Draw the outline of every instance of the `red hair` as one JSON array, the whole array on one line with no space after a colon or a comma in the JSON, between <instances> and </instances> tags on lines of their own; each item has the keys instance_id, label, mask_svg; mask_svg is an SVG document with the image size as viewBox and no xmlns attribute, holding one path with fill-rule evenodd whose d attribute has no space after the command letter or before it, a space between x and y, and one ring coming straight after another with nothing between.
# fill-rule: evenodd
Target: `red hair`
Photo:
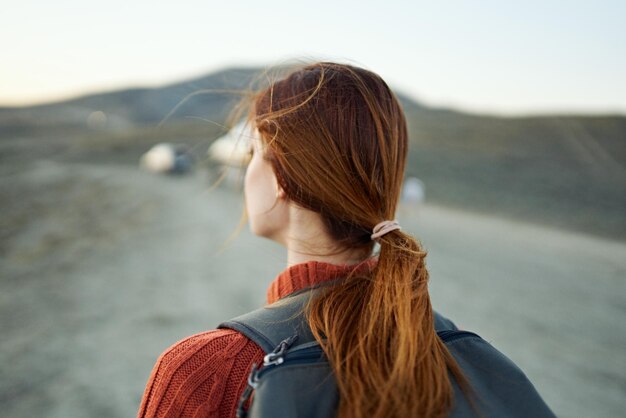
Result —
<instances>
[{"instance_id":1,"label":"red hair","mask_svg":"<svg viewBox=\"0 0 626 418\"><path fill-rule=\"evenodd\" d=\"M373 227L381 221L394 219L401 189L407 156L408 134L404 113L397 97L376 73L350 65L327 62L305 64L252 95L248 120L259 132L265 147L265 156L271 163L277 179L292 203L320 214L329 234L338 244L339 250L348 248L361 250L364 259L373 255L374 243L370 238ZM402 230L394 230L381 237L377 266L368 274L353 274L322 292L307 305L306 316L313 333L325 352L334 371L340 394L338 417L388 418L413 416L446 417L453 406L453 389L448 372L452 373L464 392L469 393L470 389L461 369L436 333L428 288L429 275L424 262L426 253L416 239Z\"/></svg>"}]
</instances>

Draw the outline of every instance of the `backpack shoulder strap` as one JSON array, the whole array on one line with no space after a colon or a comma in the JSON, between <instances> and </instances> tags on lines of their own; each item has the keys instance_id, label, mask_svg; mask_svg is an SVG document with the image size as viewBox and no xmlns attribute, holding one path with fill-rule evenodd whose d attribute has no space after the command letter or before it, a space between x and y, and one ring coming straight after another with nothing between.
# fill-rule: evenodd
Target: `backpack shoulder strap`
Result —
<instances>
[{"instance_id":1,"label":"backpack shoulder strap","mask_svg":"<svg viewBox=\"0 0 626 418\"><path fill-rule=\"evenodd\" d=\"M273 304L267 305L219 324L217 328L229 328L240 332L255 342L267 353L271 352L281 341L296 334L298 335L297 344L315 341L306 321L303 310L306 303L313 294L313 289L286 296Z\"/></svg>"},{"instance_id":2,"label":"backpack shoulder strap","mask_svg":"<svg viewBox=\"0 0 626 418\"><path fill-rule=\"evenodd\" d=\"M522 371L509 359L475 333L459 330L453 322L437 312L433 311L435 329L459 364L478 395L480 406L487 416L528 417L555 417ZM228 328L237 330L256 343L268 354L278 348L281 342L297 334L297 344L316 344L305 318L303 308L314 292L310 288L281 299L276 302L219 324L217 328ZM455 381L453 385L455 393L455 406L450 415L451 418L475 416L468 402ZM310 373L305 376L296 373L289 375L293 378L299 375L306 383L314 380ZM286 396L283 389L273 392L272 403L267 407L273 410L276 393ZM248 390L240 401L240 409L250 394ZM293 397L302 393L294 391ZM310 405L300 400L301 405ZM303 385L291 385L298 388Z\"/></svg>"},{"instance_id":3,"label":"backpack shoulder strap","mask_svg":"<svg viewBox=\"0 0 626 418\"><path fill-rule=\"evenodd\" d=\"M309 298L313 296L317 288L310 288L285 297L270 305L267 305L219 324L217 328L228 328L233 329L245 335L259 345L266 353L270 353L281 341L296 334L298 335L297 344L302 344L316 341L305 318L303 310ZM452 321L435 311L434 312L435 329L439 333L446 331L454 331L458 329Z\"/></svg>"}]
</instances>

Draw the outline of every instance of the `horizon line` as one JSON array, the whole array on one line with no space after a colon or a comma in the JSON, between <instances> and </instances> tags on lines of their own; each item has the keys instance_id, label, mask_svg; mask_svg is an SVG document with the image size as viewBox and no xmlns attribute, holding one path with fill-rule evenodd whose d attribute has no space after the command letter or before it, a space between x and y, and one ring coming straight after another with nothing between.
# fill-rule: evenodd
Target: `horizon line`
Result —
<instances>
[{"instance_id":1,"label":"horizon line","mask_svg":"<svg viewBox=\"0 0 626 418\"><path fill-rule=\"evenodd\" d=\"M450 111L478 116L488 116L510 118L517 118L551 116L613 116L626 117L626 108L608 108L600 109L588 108L584 109L577 107L569 109L565 108L549 107L520 110L508 110L501 108L469 106L456 103L444 102L436 103L426 100L420 99L404 90L391 87L394 91L403 95L417 104L433 109ZM226 71L241 69L253 70L266 68L268 66L251 64L226 64L209 71L197 72L193 75L179 76L169 81L148 82L143 84L131 81L97 89L97 87L82 89L74 92L33 101L19 102L0 102L0 109L4 110L9 109L17 110L59 104L101 94L111 94L122 91L137 89L157 89Z\"/></svg>"}]
</instances>

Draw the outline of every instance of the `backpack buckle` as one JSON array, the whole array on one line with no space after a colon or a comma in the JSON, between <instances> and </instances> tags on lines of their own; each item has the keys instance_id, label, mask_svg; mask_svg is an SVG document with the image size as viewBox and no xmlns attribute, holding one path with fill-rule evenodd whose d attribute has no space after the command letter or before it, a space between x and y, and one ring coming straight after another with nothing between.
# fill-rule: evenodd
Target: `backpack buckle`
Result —
<instances>
[{"instance_id":1,"label":"backpack buckle","mask_svg":"<svg viewBox=\"0 0 626 418\"><path fill-rule=\"evenodd\" d=\"M280 342L272 352L264 356L263 366L278 365L284 362L284 357L285 353L290 346L297 340L299 334L295 334L292 336L287 338Z\"/></svg>"}]
</instances>

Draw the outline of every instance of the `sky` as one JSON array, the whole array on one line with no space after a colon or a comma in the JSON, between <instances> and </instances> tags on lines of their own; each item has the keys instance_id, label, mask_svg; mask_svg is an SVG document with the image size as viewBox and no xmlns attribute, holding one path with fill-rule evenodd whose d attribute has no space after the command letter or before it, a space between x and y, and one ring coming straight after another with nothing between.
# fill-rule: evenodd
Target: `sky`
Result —
<instances>
[{"instance_id":1,"label":"sky","mask_svg":"<svg viewBox=\"0 0 626 418\"><path fill-rule=\"evenodd\" d=\"M355 64L378 73L392 87L429 106L452 108L469 112L514 115L550 113L626 113L626 2L622 1L451 1L311 1L307 2L274 0L238 1L184 1L170 2L115 0L105 2L0 0L0 105L25 105L58 100L98 91L141 86L159 86L235 66L269 66L297 60L328 60Z\"/></svg>"}]
</instances>

